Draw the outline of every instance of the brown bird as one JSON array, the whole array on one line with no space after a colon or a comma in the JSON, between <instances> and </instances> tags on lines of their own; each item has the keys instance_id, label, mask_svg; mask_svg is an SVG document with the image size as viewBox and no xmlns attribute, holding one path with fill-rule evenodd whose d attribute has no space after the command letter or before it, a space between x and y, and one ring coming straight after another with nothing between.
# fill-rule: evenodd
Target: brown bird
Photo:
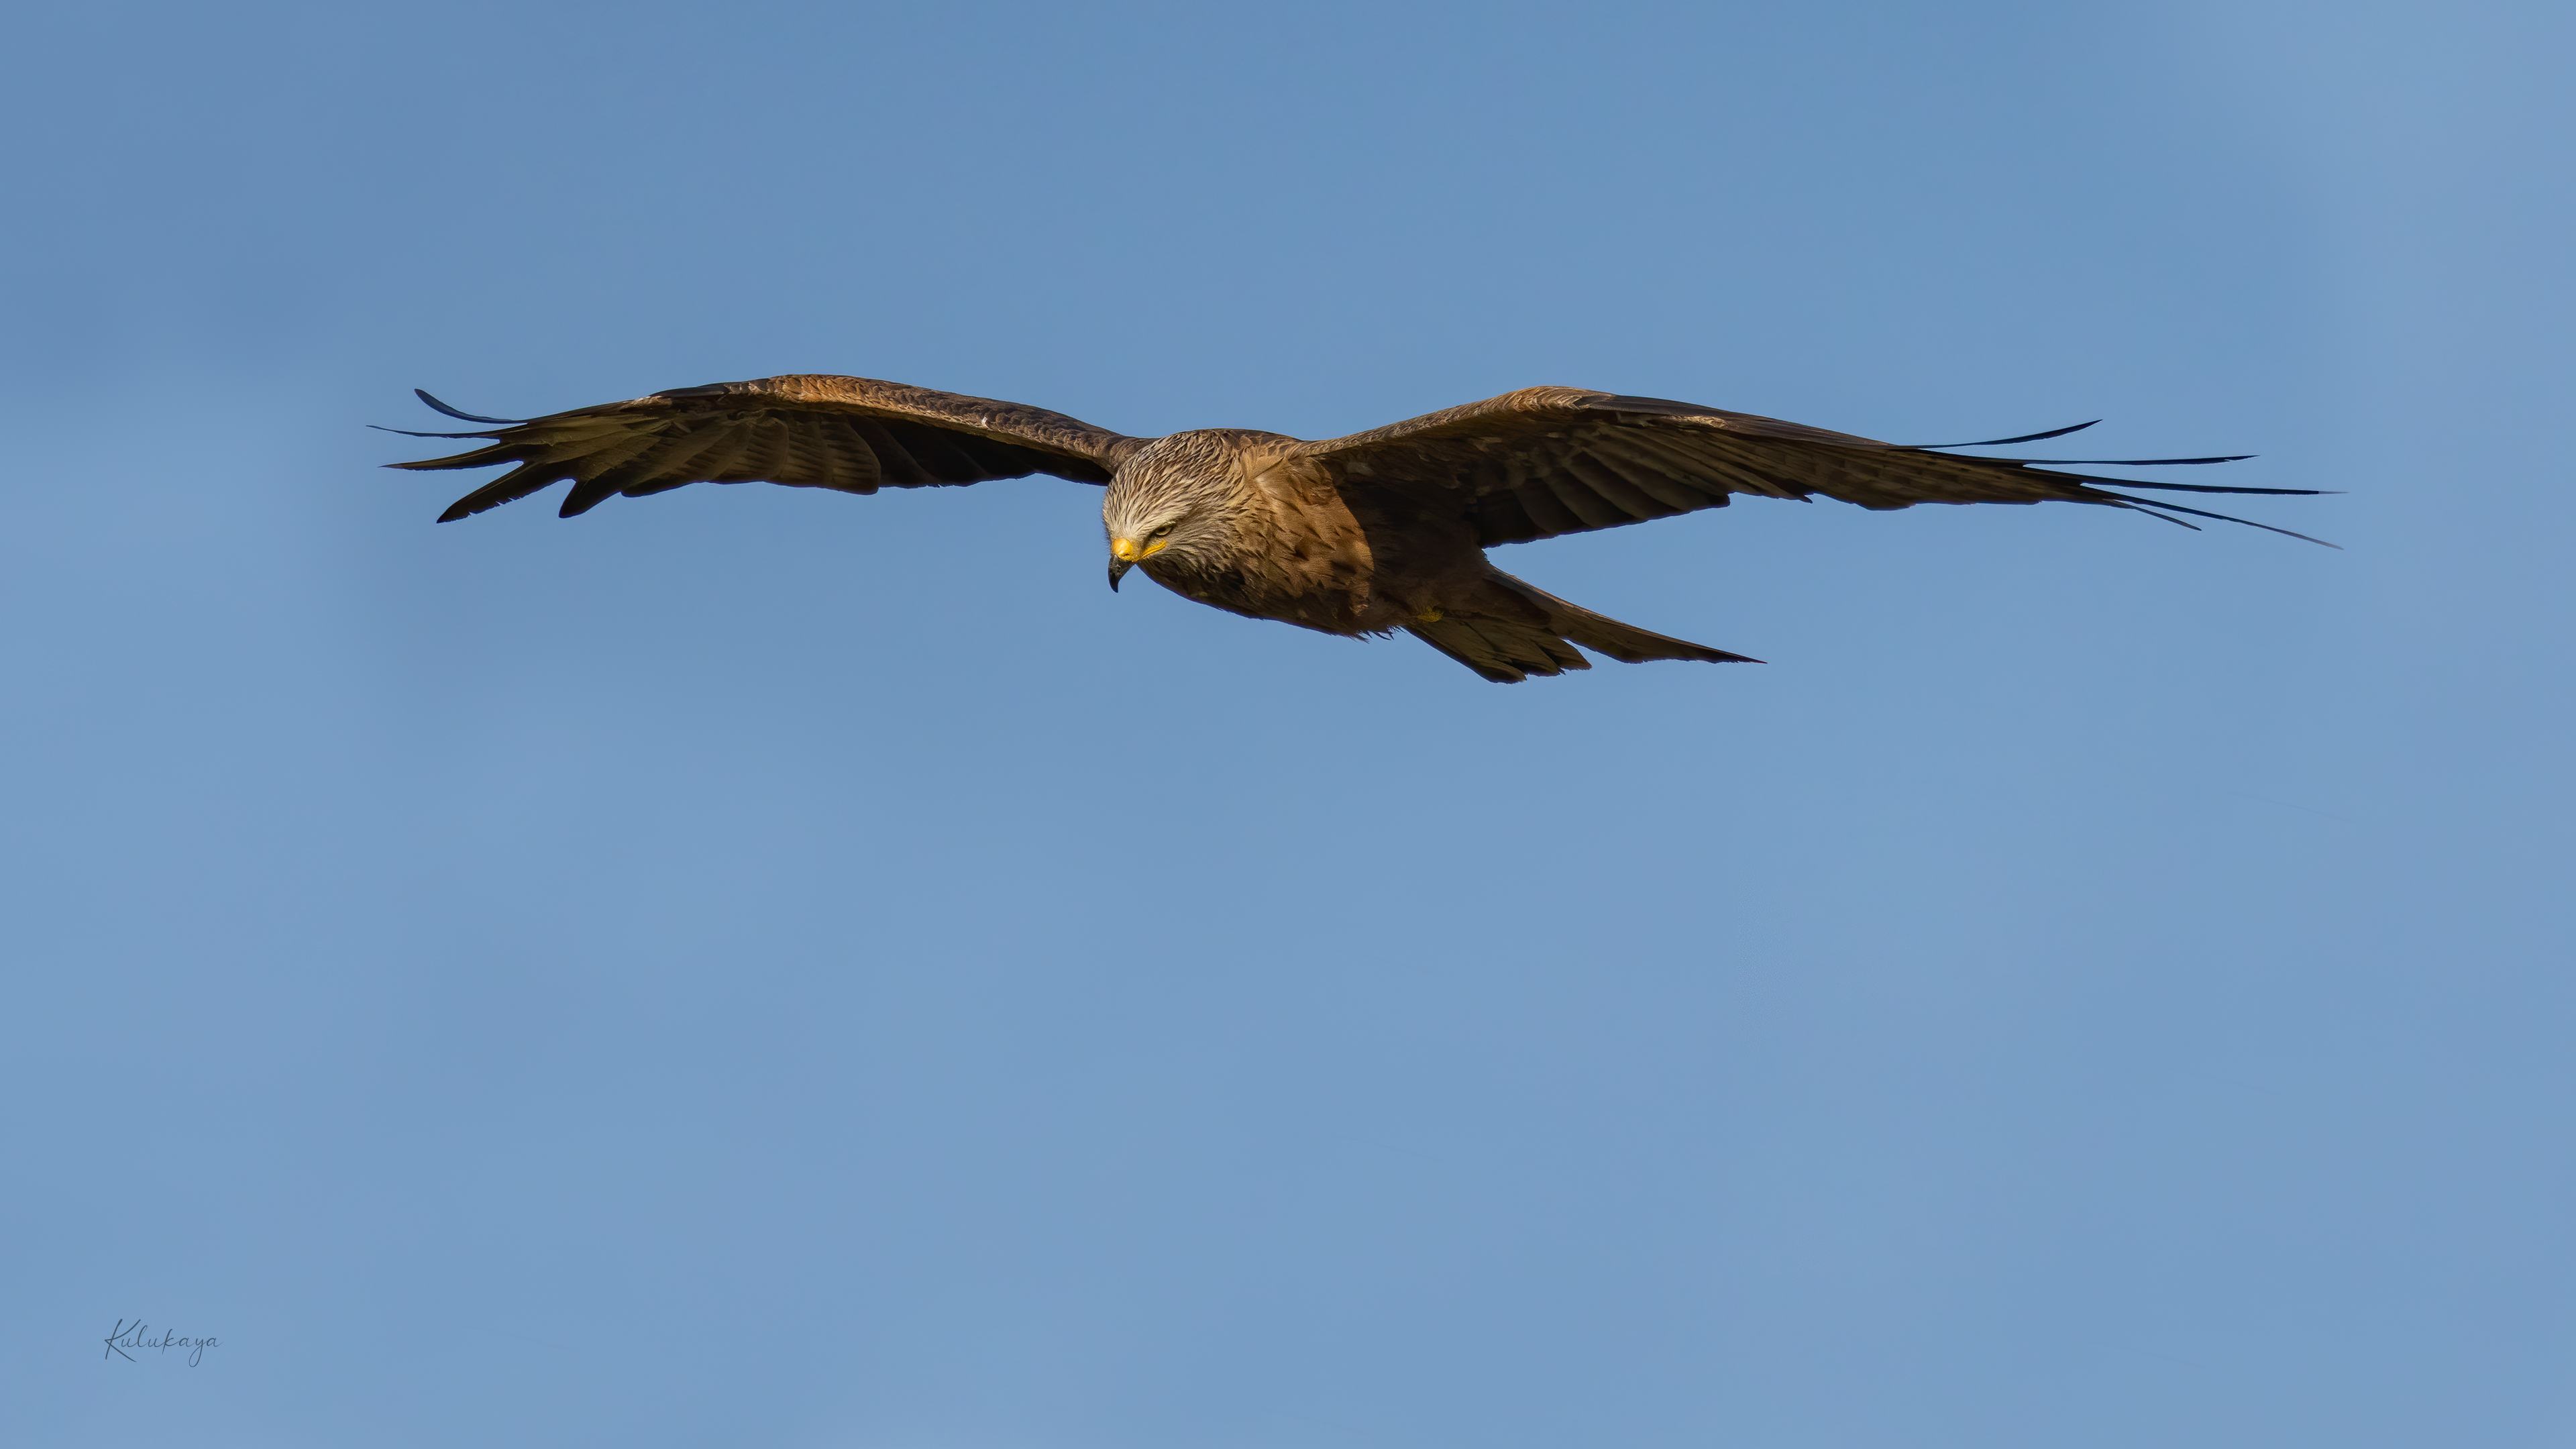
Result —
<instances>
[{"instance_id":1,"label":"brown bird","mask_svg":"<svg viewBox=\"0 0 2576 1449\"><path fill-rule=\"evenodd\" d=\"M571 480L561 516L580 515L612 495L643 496L699 482L766 482L866 494L883 487L953 486L1038 473L1103 486L1112 589L1134 567L1181 595L1233 612L1345 636L1383 636L1399 628L1496 683L1589 668L1577 644L1626 663L1660 659L1759 662L1623 624L1560 599L1490 565L1486 548L1726 506L1734 493L1803 500L1820 494L1880 511L1927 503L2079 502L2135 510L2194 528L2176 515L2249 522L2105 490L2099 484L2206 493L2311 494L2311 490L2149 483L2046 471L2033 463L2136 466L2229 462L2238 459L2012 460L1930 451L2039 441L2092 425L1961 445L1898 445L1684 402L1537 386L1346 437L1312 442L1260 431L1212 428L1138 439L1034 407L854 377L793 375L688 388L521 421L465 414L420 391L429 407L496 430L408 435L491 439L466 454L389 466L416 470L518 465L450 506L439 521L457 520Z\"/></svg>"}]
</instances>

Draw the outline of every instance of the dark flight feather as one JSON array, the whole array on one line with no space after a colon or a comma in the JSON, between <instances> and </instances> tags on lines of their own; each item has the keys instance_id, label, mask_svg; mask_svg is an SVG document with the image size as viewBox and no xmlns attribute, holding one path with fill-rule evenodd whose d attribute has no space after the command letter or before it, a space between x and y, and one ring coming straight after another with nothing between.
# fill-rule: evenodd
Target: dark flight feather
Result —
<instances>
[{"instance_id":1,"label":"dark flight feather","mask_svg":"<svg viewBox=\"0 0 2576 1449\"><path fill-rule=\"evenodd\" d=\"M2032 465L2107 466L2159 466L2216 464L2247 460L2257 455L2228 455L2208 457L2153 459L2097 459L2081 460L2059 459L1989 459L1985 461Z\"/></svg>"},{"instance_id":2,"label":"dark flight feather","mask_svg":"<svg viewBox=\"0 0 2576 1449\"><path fill-rule=\"evenodd\" d=\"M1955 444L1929 445L1893 445L1911 450L1925 451L1971 447L2000 446L2047 440L2087 429L2097 425L2101 420L2097 419L2052 430L2014 437Z\"/></svg>"},{"instance_id":3,"label":"dark flight feather","mask_svg":"<svg viewBox=\"0 0 2576 1449\"><path fill-rule=\"evenodd\" d=\"M2222 514L2195 509L2163 500L2140 500L2105 491L2103 497L2120 501L2135 510L2177 512L2197 517L2229 522L2273 532L2323 546L2340 550L2340 545L2283 528Z\"/></svg>"},{"instance_id":4,"label":"dark flight feather","mask_svg":"<svg viewBox=\"0 0 2576 1449\"><path fill-rule=\"evenodd\" d=\"M452 407L424 390L415 388L415 395L434 410L457 419L505 426L532 421L529 419L506 419L470 414Z\"/></svg>"}]
</instances>

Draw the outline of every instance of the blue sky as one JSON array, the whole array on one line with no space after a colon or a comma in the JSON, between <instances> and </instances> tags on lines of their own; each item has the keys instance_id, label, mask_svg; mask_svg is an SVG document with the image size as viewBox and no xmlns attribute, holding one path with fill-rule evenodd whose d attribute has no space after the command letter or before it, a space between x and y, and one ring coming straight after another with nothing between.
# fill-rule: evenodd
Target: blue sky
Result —
<instances>
[{"instance_id":1,"label":"blue sky","mask_svg":"<svg viewBox=\"0 0 2576 1449\"><path fill-rule=\"evenodd\" d=\"M0 1421L13 1444L993 1446L2563 1444L2576 1435L2567 662L2567 15L2522 5L685 5L57 7L15 30L0 317L10 457L0 495L0 930L6 930ZM1224 424L1327 437L1537 382L1682 398L1903 441L1997 436L2103 416L2081 456L2258 452L2230 481L2350 492L2243 507L2346 549L2079 508L1863 510L1774 502L1498 552L1501 565L1612 617L1771 660L1763 667L1622 666L1500 689L1406 640L1356 645L1102 584L1097 492L1047 478L873 498L702 486L557 522L548 499L433 527L464 479L376 471L419 448L359 425L429 426L409 387L507 417L797 369L852 373L1038 403L1134 434ZM131 1319L220 1342L202 1361L105 1359L99 1340Z\"/></svg>"}]
</instances>

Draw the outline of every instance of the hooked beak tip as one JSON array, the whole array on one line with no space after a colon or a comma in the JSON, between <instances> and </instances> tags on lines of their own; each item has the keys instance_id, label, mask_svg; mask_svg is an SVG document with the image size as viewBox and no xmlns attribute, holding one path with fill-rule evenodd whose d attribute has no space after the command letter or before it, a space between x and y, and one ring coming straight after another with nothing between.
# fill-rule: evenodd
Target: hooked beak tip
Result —
<instances>
[{"instance_id":1,"label":"hooked beak tip","mask_svg":"<svg viewBox=\"0 0 2576 1449\"><path fill-rule=\"evenodd\" d=\"M1122 577L1134 566L1130 561L1113 559L1108 567L1108 583L1113 592L1118 592Z\"/></svg>"}]
</instances>

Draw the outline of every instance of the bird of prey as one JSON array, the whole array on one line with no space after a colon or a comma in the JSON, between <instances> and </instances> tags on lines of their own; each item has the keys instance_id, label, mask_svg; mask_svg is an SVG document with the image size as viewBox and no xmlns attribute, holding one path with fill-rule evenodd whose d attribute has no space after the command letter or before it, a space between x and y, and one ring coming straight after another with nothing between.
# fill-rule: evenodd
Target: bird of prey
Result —
<instances>
[{"instance_id":1,"label":"bird of prey","mask_svg":"<svg viewBox=\"0 0 2576 1449\"><path fill-rule=\"evenodd\" d=\"M883 487L954 486L1039 473L1103 487L1111 588L1133 568L1182 595L1230 612L1350 637L1406 632L1493 682L1590 668L1578 645L1620 661L1759 662L1607 619L1493 567L1485 549L1726 506L1735 493L1805 501L1819 494L1880 511L1923 504L2076 502L2134 510L2195 528L2177 515L2249 522L2106 489L2102 484L2198 493L2305 494L2312 490L2149 483L2033 467L2223 463L2237 459L2011 460L1933 450L2037 442L2091 425L1965 444L1898 445L1713 407L1566 387L1534 387L1340 438L1312 441L1238 428L1134 438L1035 407L856 377L791 375L684 388L525 420L467 415L420 391L430 408L492 430L408 435L489 440L460 455L388 465L411 470L515 466L453 504L439 521L455 521L570 480L561 516L579 515L613 495L639 497L696 483L766 482L868 495Z\"/></svg>"}]
</instances>

